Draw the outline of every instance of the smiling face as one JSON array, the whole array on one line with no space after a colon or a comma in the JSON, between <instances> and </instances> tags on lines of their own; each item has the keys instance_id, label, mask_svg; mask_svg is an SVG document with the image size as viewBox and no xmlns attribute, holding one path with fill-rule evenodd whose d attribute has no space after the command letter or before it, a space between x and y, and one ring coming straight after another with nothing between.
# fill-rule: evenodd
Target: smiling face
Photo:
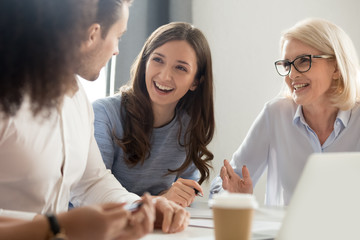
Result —
<instances>
[{"instance_id":1,"label":"smiling face","mask_svg":"<svg viewBox=\"0 0 360 240\"><path fill-rule=\"evenodd\" d=\"M168 111L173 111L175 108L178 102L189 90L192 91L196 89L195 77L197 70L197 58L194 49L185 41L181 40L179 41L170 41L155 49L150 55L146 64L145 78L146 86L148 92L152 103L152 108L162 109Z\"/></svg>"},{"instance_id":2,"label":"smiling face","mask_svg":"<svg viewBox=\"0 0 360 240\"><path fill-rule=\"evenodd\" d=\"M326 105L330 104L329 99L326 93L329 89L333 80L334 79L338 78L338 71L335 62L332 60L312 58L311 70L304 73L299 73L292 65L290 74L284 78L285 79L294 100L297 104L305 106L317 104ZM296 39L289 39L284 42L282 53L282 57L292 62L297 57L305 54L316 55L322 54L320 51L307 45Z\"/></svg>"}]
</instances>

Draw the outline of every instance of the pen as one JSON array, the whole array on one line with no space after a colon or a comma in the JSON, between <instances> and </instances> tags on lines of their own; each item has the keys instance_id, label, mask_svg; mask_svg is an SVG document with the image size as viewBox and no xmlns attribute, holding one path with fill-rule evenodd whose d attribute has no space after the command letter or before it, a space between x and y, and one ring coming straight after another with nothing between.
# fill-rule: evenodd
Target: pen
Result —
<instances>
[{"instance_id":1,"label":"pen","mask_svg":"<svg viewBox=\"0 0 360 240\"><path fill-rule=\"evenodd\" d=\"M202 193L198 190L194 188L193 188L195 192L195 195L202 197L203 197Z\"/></svg>"},{"instance_id":2,"label":"pen","mask_svg":"<svg viewBox=\"0 0 360 240\"><path fill-rule=\"evenodd\" d=\"M143 204L143 202L139 201L138 202L126 204L124 207L124 209L129 211L132 212L133 212L139 209Z\"/></svg>"},{"instance_id":3,"label":"pen","mask_svg":"<svg viewBox=\"0 0 360 240\"><path fill-rule=\"evenodd\" d=\"M124 209L129 211L132 212L133 212L139 209L143 204L143 202L141 201L136 201L138 202L129 203L124 205ZM152 201L153 204L156 204L157 200L156 198L153 198Z\"/></svg>"}]
</instances>

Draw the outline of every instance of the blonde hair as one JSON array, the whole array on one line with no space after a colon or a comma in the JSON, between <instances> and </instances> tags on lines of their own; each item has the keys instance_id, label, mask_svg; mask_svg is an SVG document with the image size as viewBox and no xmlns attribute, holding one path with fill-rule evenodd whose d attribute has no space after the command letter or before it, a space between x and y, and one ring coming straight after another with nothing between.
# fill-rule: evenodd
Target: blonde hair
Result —
<instances>
[{"instance_id":1,"label":"blonde hair","mask_svg":"<svg viewBox=\"0 0 360 240\"><path fill-rule=\"evenodd\" d=\"M291 39L296 39L318 50L323 54L327 54L335 56L335 60L340 73L340 79L334 79L328 93L328 95L332 104L342 110L346 110L351 109L360 98L359 71L359 60L354 46L348 35L338 26L326 20L310 18L299 22L291 28L285 31L282 35L280 42L281 51L285 41Z\"/></svg>"}]
</instances>

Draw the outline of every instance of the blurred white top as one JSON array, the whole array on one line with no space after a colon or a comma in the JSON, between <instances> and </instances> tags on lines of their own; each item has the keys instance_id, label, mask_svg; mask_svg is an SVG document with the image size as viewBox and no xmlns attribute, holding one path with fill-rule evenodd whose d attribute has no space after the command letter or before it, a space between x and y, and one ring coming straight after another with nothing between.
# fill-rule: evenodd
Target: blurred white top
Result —
<instances>
[{"instance_id":1,"label":"blurred white top","mask_svg":"<svg viewBox=\"0 0 360 240\"><path fill-rule=\"evenodd\" d=\"M0 122L0 206L0 212L7 216L12 216L11 211L15 210L13 217L19 217L19 211L27 212L22 216L30 216L26 213L40 213L68 211L69 200L76 206L114 201L119 202L123 201L132 202L140 197L128 192L105 167L94 137L93 116L93 110L80 83L79 90L72 96L65 96L61 110L52 109L50 117L44 118L41 113L34 118L29 101L25 100L16 116L3 118Z\"/></svg>"}]
</instances>

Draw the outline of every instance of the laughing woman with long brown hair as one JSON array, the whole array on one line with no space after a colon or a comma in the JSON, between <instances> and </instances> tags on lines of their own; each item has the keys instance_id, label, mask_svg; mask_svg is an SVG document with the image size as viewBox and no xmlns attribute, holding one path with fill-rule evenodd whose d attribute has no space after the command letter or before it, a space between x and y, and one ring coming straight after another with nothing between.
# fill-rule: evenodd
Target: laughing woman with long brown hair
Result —
<instances>
[{"instance_id":1,"label":"laughing woman with long brown hair","mask_svg":"<svg viewBox=\"0 0 360 240\"><path fill-rule=\"evenodd\" d=\"M197 192L203 193L200 184L209 177L210 162L213 158L213 154L206 148L214 135L213 84L212 65L210 48L202 32L189 24L177 22L165 25L157 29L147 40L142 50L135 61L131 71L131 80L128 85L121 88L118 95L98 100L93 105L95 113L95 136L106 165L121 183L128 190L141 195L146 191L154 195L162 195L185 207L192 203Z\"/></svg>"}]
</instances>

